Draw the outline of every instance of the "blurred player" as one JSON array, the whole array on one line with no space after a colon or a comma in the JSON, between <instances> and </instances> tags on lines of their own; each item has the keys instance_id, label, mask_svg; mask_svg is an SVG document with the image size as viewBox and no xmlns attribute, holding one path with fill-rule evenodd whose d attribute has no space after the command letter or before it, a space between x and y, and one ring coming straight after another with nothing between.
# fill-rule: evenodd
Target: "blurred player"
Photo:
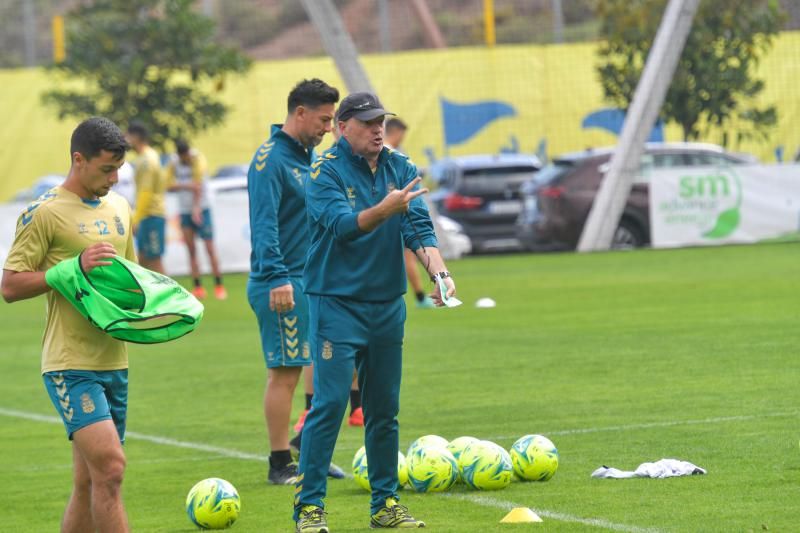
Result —
<instances>
[{"instance_id":1,"label":"blurred player","mask_svg":"<svg viewBox=\"0 0 800 533\"><path fill-rule=\"evenodd\" d=\"M195 243L196 236L204 242L214 278L215 286L214 293L216 298L222 300L227 299L227 292L223 284L222 277L213 240L213 229L206 188L207 166L205 157L199 150L190 147L185 140L176 140L176 151L167 168L167 189L178 193L178 205L182 234L189 253L191 273L194 285L192 292L198 299L206 298L206 292L202 285Z\"/></svg>"},{"instance_id":2,"label":"blurred player","mask_svg":"<svg viewBox=\"0 0 800 533\"><path fill-rule=\"evenodd\" d=\"M416 304L418 308L426 309L435 307L430 297L426 295L417 265L417 259L412 251L406 248L404 251L404 257L406 274L414 292L416 300ZM405 122L396 117L392 117L387 120L385 124L385 135L384 144L387 148L399 151L408 128Z\"/></svg>"},{"instance_id":3,"label":"blurred player","mask_svg":"<svg viewBox=\"0 0 800 533\"><path fill-rule=\"evenodd\" d=\"M136 233L140 264L146 268L162 273L164 272L162 258L165 248L165 189L164 176L158 154L149 144L149 133L144 125L134 122L128 127L127 134L128 141L138 156L134 162L136 190L137 194L133 219L134 232Z\"/></svg>"},{"instance_id":4,"label":"blurred player","mask_svg":"<svg viewBox=\"0 0 800 533\"><path fill-rule=\"evenodd\" d=\"M308 342L308 309L302 275L309 243L305 206L304 183L314 159L314 149L330 131L335 105L339 98L338 90L317 79L299 82L288 95L288 115L284 124L271 126L271 135L254 154L248 173L248 185L252 250L251 257L251 271L247 287L248 300L258 319L264 357L268 370L264 408L271 450L270 454L268 480L275 484L293 485L297 477L297 465L292 460L289 442L289 430L292 399L302 368L311 363Z\"/></svg>"},{"instance_id":5,"label":"blurred player","mask_svg":"<svg viewBox=\"0 0 800 533\"><path fill-rule=\"evenodd\" d=\"M311 243L303 277L309 299L311 352L314 362L314 398L305 423L294 506L297 533L328 533L323 501L326 494L325 468L331 459L346 405L354 365L357 369L365 414L365 444L372 490L370 528L408 528L425 526L399 504L397 466L399 442L398 414L405 313L404 295L406 283L402 262L404 247L413 249L425 258L429 275L439 277L447 288L445 298L455 294L455 286L437 249L433 227L424 202L418 198L426 189L415 189L419 182L416 168L404 155L383 146L385 110L375 94L354 92L342 101L337 114L342 138L314 164L305 190Z\"/></svg>"},{"instance_id":6,"label":"blurred player","mask_svg":"<svg viewBox=\"0 0 800 533\"><path fill-rule=\"evenodd\" d=\"M47 294L47 317L43 341L42 366L44 385L64 425L73 450L73 488L61 525L63 533L108 532L128 532L129 528L121 496L121 489L126 461L122 446L124 439L127 403L128 358L125 344L104 333L89 322L58 291L51 291L45 280L45 271L62 261L80 255L81 268L87 273L97 266L112 264L107 259L119 255L135 261L129 203L110 189L117 181L117 172L123 163L128 146L120 129L108 119L96 117L82 122L73 132L70 145L71 168L65 181L28 206L18 220L15 239L5 264L2 279L2 296L8 303Z\"/></svg>"}]
</instances>

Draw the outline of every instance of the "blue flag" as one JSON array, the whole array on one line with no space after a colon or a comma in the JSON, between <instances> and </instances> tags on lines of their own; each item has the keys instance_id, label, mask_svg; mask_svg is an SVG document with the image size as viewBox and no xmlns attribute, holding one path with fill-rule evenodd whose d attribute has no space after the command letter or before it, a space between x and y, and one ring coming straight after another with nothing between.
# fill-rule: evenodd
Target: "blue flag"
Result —
<instances>
[{"instance_id":1,"label":"blue flag","mask_svg":"<svg viewBox=\"0 0 800 533\"><path fill-rule=\"evenodd\" d=\"M509 104L503 102L490 100L464 104L455 103L440 97L444 129L445 145L461 144L469 139L490 123L502 117L516 116L516 110Z\"/></svg>"},{"instance_id":2,"label":"blue flag","mask_svg":"<svg viewBox=\"0 0 800 533\"><path fill-rule=\"evenodd\" d=\"M619 136L621 133L626 113L624 111L616 108L604 108L586 115L583 120L581 125L583 129L594 128L600 128ZM664 122L659 118L646 142L664 142Z\"/></svg>"}]
</instances>

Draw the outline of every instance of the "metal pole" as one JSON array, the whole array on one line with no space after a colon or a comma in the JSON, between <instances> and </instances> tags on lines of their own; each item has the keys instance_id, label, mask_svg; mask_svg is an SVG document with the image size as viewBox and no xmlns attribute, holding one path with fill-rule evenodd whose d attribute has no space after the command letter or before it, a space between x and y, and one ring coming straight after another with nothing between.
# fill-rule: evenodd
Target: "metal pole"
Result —
<instances>
[{"instance_id":1,"label":"metal pole","mask_svg":"<svg viewBox=\"0 0 800 533\"><path fill-rule=\"evenodd\" d=\"M484 10L484 18L485 42L488 47L493 47L496 43L496 30L495 21L494 0L484 0L483 4Z\"/></svg>"},{"instance_id":2,"label":"metal pole","mask_svg":"<svg viewBox=\"0 0 800 533\"><path fill-rule=\"evenodd\" d=\"M424 34L430 46L434 48L445 48L446 44L440 29L431 12L426 0L409 0L410 4L423 28Z\"/></svg>"},{"instance_id":3,"label":"metal pole","mask_svg":"<svg viewBox=\"0 0 800 533\"><path fill-rule=\"evenodd\" d=\"M379 28L381 49L383 53L387 53L391 52L391 30L388 4L388 0L378 0L378 6Z\"/></svg>"},{"instance_id":4,"label":"metal pole","mask_svg":"<svg viewBox=\"0 0 800 533\"><path fill-rule=\"evenodd\" d=\"M301 0L302 4L312 23L319 33L324 47L328 54L332 57L350 93L363 91L374 92L368 77L360 62L357 50L353 41L346 29L339 13L331 0Z\"/></svg>"},{"instance_id":5,"label":"metal pole","mask_svg":"<svg viewBox=\"0 0 800 533\"><path fill-rule=\"evenodd\" d=\"M644 150L644 144L654 125L663 103L690 30L700 0L670 0L667 7L624 122L619 142L612 156L608 170L595 199L578 245L578 251L606 250L610 248L614 234L617 228Z\"/></svg>"},{"instance_id":6,"label":"metal pole","mask_svg":"<svg viewBox=\"0 0 800 533\"><path fill-rule=\"evenodd\" d=\"M211 18L215 18L216 12L216 0L202 0L202 13L207 17Z\"/></svg>"},{"instance_id":7,"label":"metal pole","mask_svg":"<svg viewBox=\"0 0 800 533\"><path fill-rule=\"evenodd\" d=\"M24 42L25 62L27 66L31 67L36 65L37 52L36 48L37 34L35 7L34 0L23 0L23 28Z\"/></svg>"},{"instance_id":8,"label":"metal pole","mask_svg":"<svg viewBox=\"0 0 800 533\"><path fill-rule=\"evenodd\" d=\"M552 0L554 41L557 43L564 43L564 18L562 0Z\"/></svg>"}]
</instances>

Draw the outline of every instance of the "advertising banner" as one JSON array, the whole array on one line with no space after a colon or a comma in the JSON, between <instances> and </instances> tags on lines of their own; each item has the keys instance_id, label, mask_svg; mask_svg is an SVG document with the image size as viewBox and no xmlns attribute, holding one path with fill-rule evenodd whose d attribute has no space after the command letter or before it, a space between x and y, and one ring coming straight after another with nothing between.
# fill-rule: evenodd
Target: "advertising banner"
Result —
<instances>
[{"instance_id":1,"label":"advertising banner","mask_svg":"<svg viewBox=\"0 0 800 533\"><path fill-rule=\"evenodd\" d=\"M750 243L773 240L794 240L800 236L800 165L740 165L723 167L703 167L660 169L652 173L650 184L650 217L653 247L659 248L736 243Z\"/></svg>"}]
</instances>

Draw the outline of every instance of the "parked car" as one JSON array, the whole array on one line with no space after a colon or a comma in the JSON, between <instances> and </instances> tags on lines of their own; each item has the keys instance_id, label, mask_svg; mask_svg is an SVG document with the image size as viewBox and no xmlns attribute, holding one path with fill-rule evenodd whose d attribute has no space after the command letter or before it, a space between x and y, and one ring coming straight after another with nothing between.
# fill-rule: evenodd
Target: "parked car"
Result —
<instances>
[{"instance_id":1,"label":"parked car","mask_svg":"<svg viewBox=\"0 0 800 533\"><path fill-rule=\"evenodd\" d=\"M439 187L428 198L435 205L439 215L452 219L459 224L471 241L473 251L479 252L520 249L521 245L516 234L515 222L521 212L522 206L519 190L522 183L531 179L543 165L536 156L516 154L500 154L496 155L481 155L442 159L430 166L426 173Z\"/></svg>"},{"instance_id":2,"label":"parked car","mask_svg":"<svg viewBox=\"0 0 800 533\"><path fill-rule=\"evenodd\" d=\"M51 189L63 183L66 178L61 175L52 174L43 176L37 179L31 187L18 191L13 198L13 202L27 203L32 202Z\"/></svg>"},{"instance_id":3,"label":"parked car","mask_svg":"<svg viewBox=\"0 0 800 533\"><path fill-rule=\"evenodd\" d=\"M608 168L613 151L613 147L568 154L554 160L521 187L523 209L517 221L517 235L525 248L531 250L570 250L576 248L597 192ZM649 202L649 182L652 169L669 167L724 166L756 163L757 159L748 155L728 152L715 145L700 143L648 143L617 229L611 246L615 248L634 248L647 245L650 241Z\"/></svg>"},{"instance_id":4,"label":"parked car","mask_svg":"<svg viewBox=\"0 0 800 533\"><path fill-rule=\"evenodd\" d=\"M225 165L218 168L216 172L212 177L212 179L240 177L246 177L249 169L249 164L235 164L231 165Z\"/></svg>"}]
</instances>

